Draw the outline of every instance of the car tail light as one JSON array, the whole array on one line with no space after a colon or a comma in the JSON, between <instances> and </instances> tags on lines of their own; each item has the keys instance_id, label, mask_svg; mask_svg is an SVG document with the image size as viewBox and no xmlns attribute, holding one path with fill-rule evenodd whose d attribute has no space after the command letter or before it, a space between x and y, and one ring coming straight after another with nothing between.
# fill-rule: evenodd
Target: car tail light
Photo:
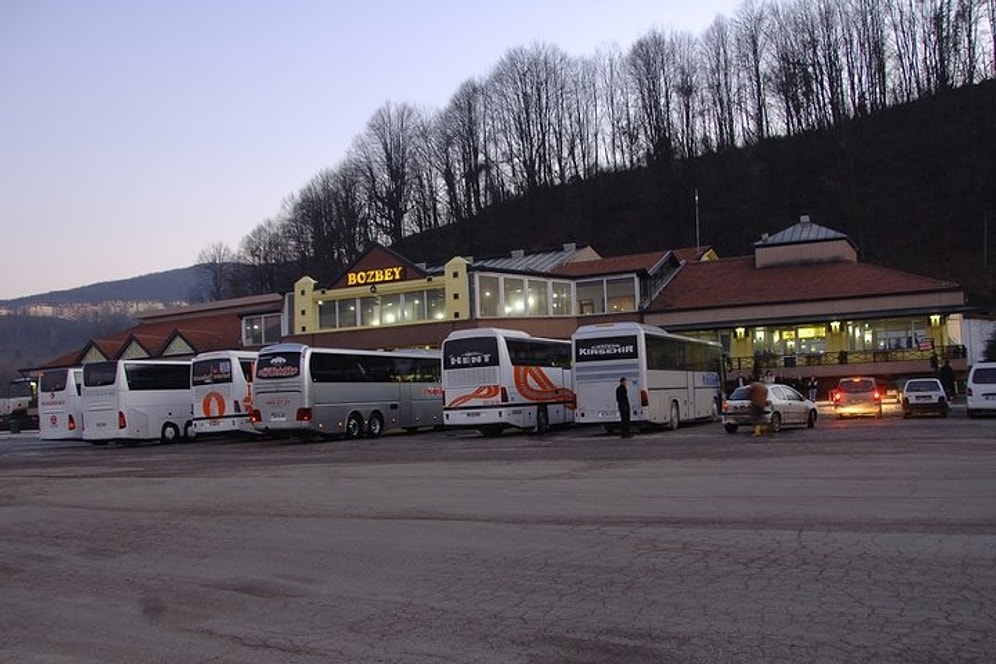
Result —
<instances>
[{"instance_id":1,"label":"car tail light","mask_svg":"<svg viewBox=\"0 0 996 664\"><path fill-rule=\"evenodd\" d=\"M873 400L878 401L882 398L880 394L877 390L873 392Z\"/></svg>"},{"instance_id":2,"label":"car tail light","mask_svg":"<svg viewBox=\"0 0 996 664\"><path fill-rule=\"evenodd\" d=\"M125 415L122 411L118 411L118 429L127 429L127 423Z\"/></svg>"},{"instance_id":3,"label":"car tail light","mask_svg":"<svg viewBox=\"0 0 996 664\"><path fill-rule=\"evenodd\" d=\"M649 406L649 396L647 390L640 390L640 399L641 407L645 408Z\"/></svg>"},{"instance_id":4,"label":"car tail light","mask_svg":"<svg viewBox=\"0 0 996 664\"><path fill-rule=\"evenodd\" d=\"M300 422L308 422L312 421L312 408L298 408L296 415L296 420Z\"/></svg>"},{"instance_id":5,"label":"car tail light","mask_svg":"<svg viewBox=\"0 0 996 664\"><path fill-rule=\"evenodd\" d=\"M729 411L729 402L724 400L722 404L722 412L724 412L724 413Z\"/></svg>"},{"instance_id":6,"label":"car tail light","mask_svg":"<svg viewBox=\"0 0 996 664\"><path fill-rule=\"evenodd\" d=\"M839 402L841 399L841 392L838 390L833 390L831 393L831 400L835 402Z\"/></svg>"}]
</instances>

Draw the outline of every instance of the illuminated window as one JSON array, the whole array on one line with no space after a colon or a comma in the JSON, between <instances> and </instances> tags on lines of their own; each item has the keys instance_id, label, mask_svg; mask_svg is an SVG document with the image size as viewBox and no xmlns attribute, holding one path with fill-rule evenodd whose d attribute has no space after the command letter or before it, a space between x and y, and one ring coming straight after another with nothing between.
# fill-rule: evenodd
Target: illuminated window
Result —
<instances>
[{"instance_id":1,"label":"illuminated window","mask_svg":"<svg viewBox=\"0 0 996 664\"><path fill-rule=\"evenodd\" d=\"M243 346L259 346L279 342L281 338L281 314L265 314L264 315L248 316L243 319L243 327L242 342Z\"/></svg>"},{"instance_id":2,"label":"illuminated window","mask_svg":"<svg viewBox=\"0 0 996 664\"><path fill-rule=\"evenodd\" d=\"M525 289L525 283L523 279L519 278L504 277L503 282L504 304L503 311L505 316L523 316L527 314L527 309Z\"/></svg>"},{"instance_id":3,"label":"illuminated window","mask_svg":"<svg viewBox=\"0 0 996 664\"><path fill-rule=\"evenodd\" d=\"M499 304L500 300L499 281L498 276L491 276L479 275L477 283L478 305L479 317L499 317Z\"/></svg>"},{"instance_id":4,"label":"illuminated window","mask_svg":"<svg viewBox=\"0 0 996 664\"><path fill-rule=\"evenodd\" d=\"M551 315L573 315L573 304L571 284L567 282L560 282L554 281L551 285Z\"/></svg>"}]
</instances>

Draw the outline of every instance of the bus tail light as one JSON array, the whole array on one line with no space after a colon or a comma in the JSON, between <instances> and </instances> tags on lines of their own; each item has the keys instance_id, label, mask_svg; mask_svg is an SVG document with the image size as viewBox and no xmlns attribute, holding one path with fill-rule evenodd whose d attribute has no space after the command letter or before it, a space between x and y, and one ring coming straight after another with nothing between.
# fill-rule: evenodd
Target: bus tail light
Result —
<instances>
[{"instance_id":1,"label":"bus tail light","mask_svg":"<svg viewBox=\"0 0 996 664\"><path fill-rule=\"evenodd\" d=\"M502 386L500 389L501 403L505 403L509 402L508 392L506 387Z\"/></svg>"},{"instance_id":2,"label":"bus tail light","mask_svg":"<svg viewBox=\"0 0 996 664\"><path fill-rule=\"evenodd\" d=\"M312 408L298 408L296 415L296 420L300 422L308 422L312 421Z\"/></svg>"},{"instance_id":3,"label":"bus tail light","mask_svg":"<svg viewBox=\"0 0 996 664\"><path fill-rule=\"evenodd\" d=\"M253 408L249 410L249 419L250 423L259 423L262 421L261 412L257 409Z\"/></svg>"},{"instance_id":4,"label":"bus tail light","mask_svg":"<svg viewBox=\"0 0 996 664\"><path fill-rule=\"evenodd\" d=\"M76 423L74 418L71 413L68 417L67 426L69 431L75 431L76 429Z\"/></svg>"},{"instance_id":5,"label":"bus tail light","mask_svg":"<svg viewBox=\"0 0 996 664\"><path fill-rule=\"evenodd\" d=\"M640 403L642 408L645 408L649 407L649 396L647 390L640 390Z\"/></svg>"},{"instance_id":6,"label":"bus tail light","mask_svg":"<svg viewBox=\"0 0 996 664\"><path fill-rule=\"evenodd\" d=\"M127 423L125 415L123 411L118 411L118 429L127 429Z\"/></svg>"}]
</instances>

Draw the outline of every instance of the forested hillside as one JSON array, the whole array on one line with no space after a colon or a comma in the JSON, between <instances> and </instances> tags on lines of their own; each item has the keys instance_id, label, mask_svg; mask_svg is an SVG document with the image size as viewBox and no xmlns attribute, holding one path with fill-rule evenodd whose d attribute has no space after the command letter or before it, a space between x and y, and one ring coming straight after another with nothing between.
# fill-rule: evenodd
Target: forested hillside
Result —
<instances>
[{"instance_id":1,"label":"forested hillside","mask_svg":"<svg viewBox=\"0 0 996 664\"><path fill-rule=\"evenodd\" d=\"M228 292L288 290L293 277L304 273L329 283L373 241L394 246L415 259L442 259L456 252L480 254L553 245L569 240L591 243L604 254L695 244L696 190L701 239L726 255L744 254L762 232L779 230L807 212L817 222L851 234L866 259L961 281L978 299L993 301L993 283L986 261L993 242L983 231L993 211L993 80L996 75L996 0L777 0L742 3L732 16L720 16L699 35L653 28L626 48L606 48L589 56L569 54L549 43L512 48L486 73L468 78L440 110L391 101L373 113L343 160L321 171L285 201L281 213L250 230L236 251L216 253L219 263L235 258L249 267Z\"/></svg>"},{"instance_id":2,"label":"forested hillside","mask_svg":"<svg viewBox=\"0 0 996 664\"><path fill-rule=\"evenodd\" d=\"M552 187L484 211L475 219L405 238L394 246L400 253L421 261L438 262L460 253L480 256L512 250L557 246L566 240L593 245L603 256L696 245L696 190L701 244L713 246L721 256L747 255L763 233L780 231L808 213L815 222L849 234L859 247L861 259L918 273L958 281L969 291L975 303L991 308L996 302L996 82L990 81L881 111L872 116L849 120L833 128L786 138L767 139L754 146L596 176L571 184Z\"/></svg>"}]
</instances>

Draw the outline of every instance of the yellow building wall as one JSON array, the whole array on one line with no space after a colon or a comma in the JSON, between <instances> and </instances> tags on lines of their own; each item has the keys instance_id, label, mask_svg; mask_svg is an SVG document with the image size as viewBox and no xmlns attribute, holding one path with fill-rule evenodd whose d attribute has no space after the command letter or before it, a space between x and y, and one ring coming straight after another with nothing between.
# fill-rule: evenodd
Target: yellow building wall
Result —
<instances>
[{"instance_id":1,"label":"yellow building wall","mask_svg":"<svg viewBox=\"0 0 996 664\"><path fill-rule=\"evenodd\" d=\"M461 257L454 257L444 265L444 276L446 292L446 307L448 319L453 320L467 320L471 318L471 291L468 274L469 261Z\"/></svg>"}]
</instances>

